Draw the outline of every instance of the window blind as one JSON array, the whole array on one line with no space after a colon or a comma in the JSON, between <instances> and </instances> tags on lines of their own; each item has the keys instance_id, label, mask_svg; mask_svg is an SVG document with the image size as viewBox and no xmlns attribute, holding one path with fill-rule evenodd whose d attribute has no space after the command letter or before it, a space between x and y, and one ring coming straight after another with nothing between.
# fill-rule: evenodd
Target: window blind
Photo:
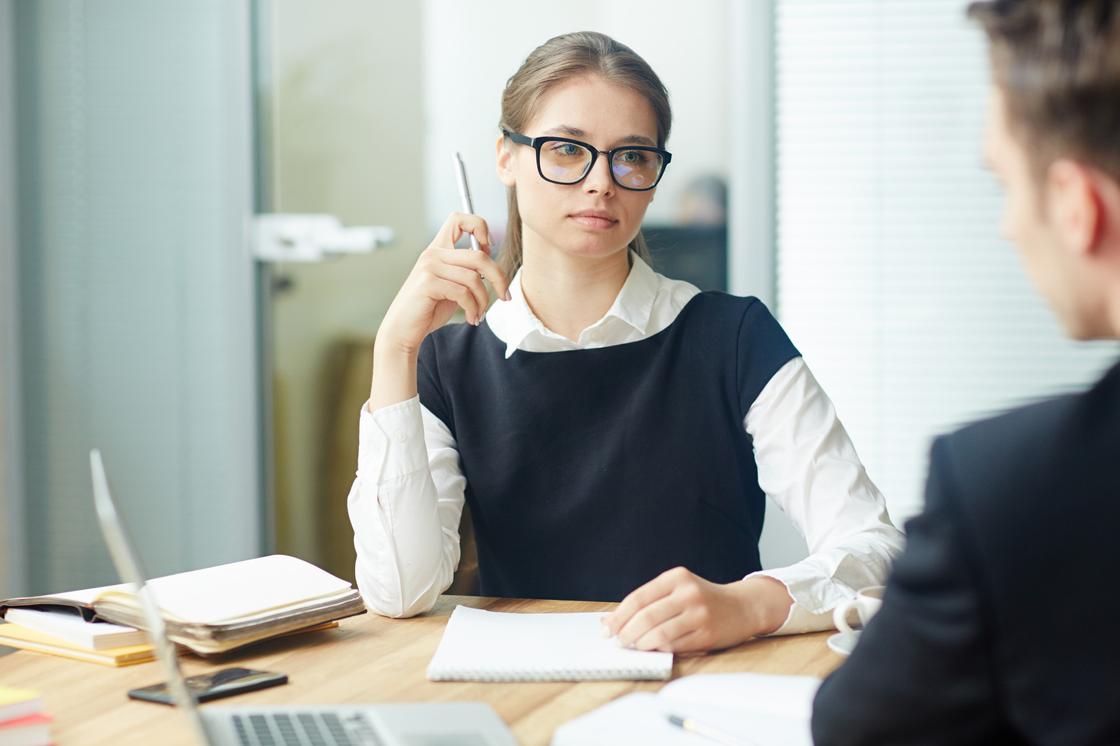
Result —
<instances>
[{"instance_id":1,"label":"window blind","mask_svg":"<svg viewBox=\"0 0 1120 746\"><path fill-rule=\"evenodd\" d=\"M1012 247L998 235L1002 197L993 178L981 168L984 111L988 89L986 40L964 17L964 4L942 0L874 1L779 0L775 14L776 287L779 316L838 409L871 476L882 489L897 523L921 509L930 438L965 422L1043 396L1079 388L1096 378L1118 356L1116 343L1078 343L1065 339L1055 318L1031 287Z\"/></svg>"}]
</instances>

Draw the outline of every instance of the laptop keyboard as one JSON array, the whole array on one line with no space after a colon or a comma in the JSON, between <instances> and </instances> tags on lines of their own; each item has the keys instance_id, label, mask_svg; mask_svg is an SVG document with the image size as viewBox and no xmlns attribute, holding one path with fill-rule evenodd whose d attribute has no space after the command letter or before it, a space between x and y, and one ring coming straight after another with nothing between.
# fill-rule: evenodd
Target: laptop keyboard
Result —
<instances>
[{"instance_id":1,"label":"laptop keyboard","mask_svg":"<svg viewBox=\"0 0 1120 746\"><path fill-rule=\"evenodd\" d=\"M375 733L370 723L360 714L347 715L345 720L334 712L302 712L294 714L280 713L238 714L233 716L233 724L240 743L245 746L360 746L365 745L382 746L383 742Z\"/></svg>"}]
</instances>

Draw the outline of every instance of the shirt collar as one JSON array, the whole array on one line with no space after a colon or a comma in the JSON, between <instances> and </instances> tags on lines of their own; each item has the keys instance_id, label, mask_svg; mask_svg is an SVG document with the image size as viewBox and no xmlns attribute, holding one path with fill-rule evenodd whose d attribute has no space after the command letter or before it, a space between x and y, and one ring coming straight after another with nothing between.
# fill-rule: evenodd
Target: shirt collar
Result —
<instances>
[{"instance_id":1,"label":"shirt collar","mask_svg":"<svg viewBox=\"0 0 1120 746\"><path fill-rule=\"evenodd\" d=\"M647 333L659 287L659 277L647 263L635 254L631 254L632 266L626 281L612 305L604 315L604 319L614 317L626 323L643 335Z\"/></svg>"},{"instance_id":2,"label":"shirt collar","mask_svg":"<svg viewBox=\"0 0 1120 746\"><path fill-rule=\"evenodd\" d=\"M606 323L608 319L617 319L627 324L643 335L647 333L659 287L658 276L647 263L635 254L631 254L632 266L625 282L613 303L601 319L592 324L588 330ZM496 336L506 344L505 358L511 357L527 338L534 333L549 336L556 336L534 314L526 301L521 284L521 271L519 268L510 285L511 300L506 302L496 302L487 313L487 323Z\"/></svg>"}]
</instances>

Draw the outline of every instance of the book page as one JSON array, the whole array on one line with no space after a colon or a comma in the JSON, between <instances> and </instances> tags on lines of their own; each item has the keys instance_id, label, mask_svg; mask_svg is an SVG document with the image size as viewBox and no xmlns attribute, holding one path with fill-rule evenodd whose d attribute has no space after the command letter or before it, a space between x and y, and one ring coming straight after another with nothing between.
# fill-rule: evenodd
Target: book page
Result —
<instances>
[{"instance_id":1,"label":"book page","mask_svg":"<svg viewBox=\"0 0 1120 746\"><path fill-rule=\"evenodd\" d=\"M16 607L8 610L5 616L7 621L71 642L95 649L145 643L147 639L144 633L134 628L101 621L87 622L76 609L56 610L46 610Z\"/></svg>"},{"instance_id":2,"label":"book page","mask_svg":"<svg viewBox=\"0 0 1120 746\"><path fill-rule=\"evenodd\" d=\"M184 622L203 624L229 623L268 611L295 606L352 589L350 584L305 561L284 555L272 555L153 579L148 583L157 602L165 616Z\"/></svg>"},{"instance_id":3,"label":"book page","mask_svg":"<svg viewBox=\"0 0 1120 746\"><path fill-rule=\"evenodd\" d=\"M57 605L62 605L74 607L91 607L93 600L105 592L127 590L127 586L123 584L77 590L40 596L21 597L8 599L2 602L3 605L19 606L38 605L42 606Z\"/></svg>"}]
</instances>

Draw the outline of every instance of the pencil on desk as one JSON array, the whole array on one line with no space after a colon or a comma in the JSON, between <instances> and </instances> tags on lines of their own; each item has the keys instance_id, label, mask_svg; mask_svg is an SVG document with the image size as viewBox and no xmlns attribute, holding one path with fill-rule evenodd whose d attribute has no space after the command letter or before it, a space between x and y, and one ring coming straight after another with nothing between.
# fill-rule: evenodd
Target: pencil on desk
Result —
<instances>
[{"instance_id":1,"label":"pencil on desk","mask_svg":"<svg viewBox=\"0 0 1120 746\"><path fill-rule=\"evenodd\" d=\"M667 718L670 723L678 728L727 746L750 746L750 742L735 737L711 726L700 723L691 718L687 718L668 713Z\"/></svg>"}]
</instances>

